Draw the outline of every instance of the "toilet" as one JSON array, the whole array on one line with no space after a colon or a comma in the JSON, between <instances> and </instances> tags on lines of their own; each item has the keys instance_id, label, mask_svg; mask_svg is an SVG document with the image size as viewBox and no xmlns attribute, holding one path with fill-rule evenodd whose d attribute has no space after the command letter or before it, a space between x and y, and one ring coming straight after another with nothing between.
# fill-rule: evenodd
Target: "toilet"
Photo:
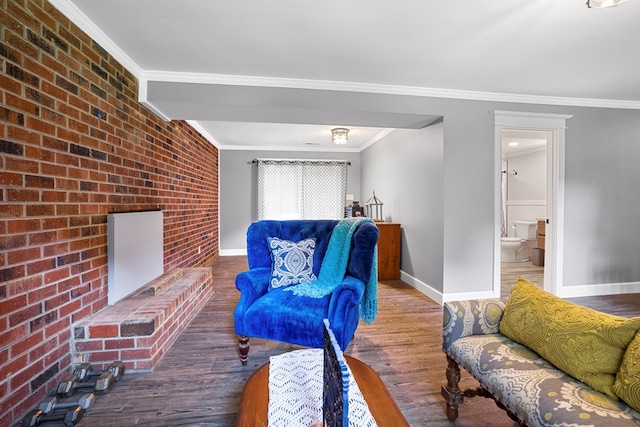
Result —
<instances>
[{"instance_id":1,"label":"toilet","mask_svg":"<svg viewBox=\"0 0 640 427\"><path fill-rule=\"evenodd\" d=\"M506 262L527 261L531 259L531 249L535 247L536 243L536 236L537 222L533 221L527 221L518 220L514 221L515 231L515 237L501 237L501 261Z\"/></svg>"}]
</instances>

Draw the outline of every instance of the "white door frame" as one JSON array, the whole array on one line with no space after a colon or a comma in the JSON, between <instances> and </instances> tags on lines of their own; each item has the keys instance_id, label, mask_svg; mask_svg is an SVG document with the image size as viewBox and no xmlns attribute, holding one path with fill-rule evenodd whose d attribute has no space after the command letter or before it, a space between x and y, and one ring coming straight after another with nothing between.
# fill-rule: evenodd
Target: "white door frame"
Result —
<instances>
[{"instance_id":1,"label":"white door frame","mask_svg":"<svg viewBox=\"0 0 640 427\"><path fill-rule=\"evenodd\" d=\"M547 157L547 176L546 213L547 223L545 233L545 256L544 289L555 294L562 283L563 269L564 191L564 169L566 120L570 119L573 115L568 115L506 111L494 111L495 125L495 148L494 223L494 276L493 293L495 297L500 297L501 287L501 233L500 216L501 190L502 148L502 129L514 128L546 131L548 136Z\"/></svg>"}]
</instances>

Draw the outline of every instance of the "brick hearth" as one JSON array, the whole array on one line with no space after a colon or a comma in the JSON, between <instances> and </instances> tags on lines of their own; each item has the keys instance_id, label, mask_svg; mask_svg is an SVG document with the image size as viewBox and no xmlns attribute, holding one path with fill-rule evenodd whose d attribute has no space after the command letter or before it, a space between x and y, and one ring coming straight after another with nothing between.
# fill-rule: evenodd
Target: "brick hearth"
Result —
<instances>
[{"instance_id":1,"label":"brick hearth","mask_svg":"<svg viewBox=\"0 0 640 427\"><path fill-rule=\"evenodd\" d=\"M210 268L183 268L181 274L158 296L144 290L98 312L73 326L72 357L74 363L88 362L99 368L103 368L115 360L121 360L125 363L127 370L148 371L152 369L199 311L213 292L212 273Z\"/></svg>"}]
</instances>

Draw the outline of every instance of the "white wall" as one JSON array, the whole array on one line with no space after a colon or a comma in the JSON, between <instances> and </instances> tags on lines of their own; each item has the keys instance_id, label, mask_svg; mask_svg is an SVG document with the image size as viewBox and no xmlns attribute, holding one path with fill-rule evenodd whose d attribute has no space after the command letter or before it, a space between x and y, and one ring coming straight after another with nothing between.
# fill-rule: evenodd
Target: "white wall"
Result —
<instances>
[{"instance_id":1,"label":"white wall","mask_svg":"<svg viewBox=\"0 0 640 427\"><path fill-rule=\"evenodd\" d=\"M542 148L532 152L528 152L504 158L508 162L507 175L508 184L507 201L507 231L509 236L514 236L514 221L535 221L539 218L546 218L546 150ZM515 169L517 174L512 173Z\"/></svg>"}]
</instances>

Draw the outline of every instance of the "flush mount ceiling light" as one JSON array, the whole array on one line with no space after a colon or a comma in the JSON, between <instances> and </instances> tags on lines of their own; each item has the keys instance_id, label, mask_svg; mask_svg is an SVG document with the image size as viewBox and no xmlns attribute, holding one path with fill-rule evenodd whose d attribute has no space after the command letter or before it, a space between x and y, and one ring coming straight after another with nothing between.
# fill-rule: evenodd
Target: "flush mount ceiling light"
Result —
<instances>
[{"instance_id":1,"label":"flush mount ceiling light","mask_svg":"<svg viewBox=\"0 0 640 427\"><path fill-rule=\"evenodd\" d=\"M605 8L619 5L620 4L624 3L628 0L587 0L587 3L586 3L589 8Z\"/></svg>"},{"instance_id":2,"label":"flush mount ceiling light","mask_svg":"<svg viewBox=\"0 0 640 427\"><path fill-rule=\"evenodd\" d=\"M346 128L335 128L331 130L332 136L332 143L338 145L343 145L348 143L348 134L350 130Z\"/></svg>"}]
</instances>

